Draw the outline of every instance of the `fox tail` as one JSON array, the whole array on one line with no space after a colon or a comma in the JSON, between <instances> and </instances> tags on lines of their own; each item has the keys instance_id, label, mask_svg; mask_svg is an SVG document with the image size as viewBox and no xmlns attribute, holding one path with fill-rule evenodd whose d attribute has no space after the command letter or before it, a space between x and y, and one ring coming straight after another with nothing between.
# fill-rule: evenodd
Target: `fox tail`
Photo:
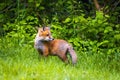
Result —
<instances>
[{"instance_id":1,"label":"fox tail","mask_svg":"<svg viewBox=\"0 0 120 80\"><path fill-rule=\"evenodd\" d=\"M68 52L69 52L72 59L72 63L75 64L77 61L77 56L74 50L70 45L68 48Z\"/></svg>"}]
</instances>

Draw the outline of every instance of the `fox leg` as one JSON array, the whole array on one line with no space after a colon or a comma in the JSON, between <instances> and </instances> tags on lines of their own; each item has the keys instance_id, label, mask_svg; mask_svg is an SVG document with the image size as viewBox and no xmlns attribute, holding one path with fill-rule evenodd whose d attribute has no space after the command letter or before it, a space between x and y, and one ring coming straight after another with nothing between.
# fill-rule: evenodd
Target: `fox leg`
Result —
<instances>
[{"instance_id":1,"label":"fox leg","mask_svg":"<svg viewBox=\"0 0 120 80\"><path fill-rule=\"evenodd\" d=\"M63 62L68 63L69 62L67 56L64 54L59 54L58 56Z\"/></svg>"},{"instance_id":2,"label":"fox leg","mask_svg":"<svg viewBox=\"0 0 120 80\"><path fill-rule=\"evenodd\" d=\"M38 52L40 56L43 55L42 51L39 49L37 49Z\"/></svg>"},{"instance_id":3,"label":"fox leg","mask_svg":"<svg viewBox=\"0 0 120 80\"><path fill-rule=\"evenodd\" d=\"M46 48L43 52L43 56L47 57L49 53L49 50Z\"/></svg>"},{"instance_id":4,"label":"fox leg","mask_svg":"<svg viewBox=\"0 0 120 80\"><path fill-rule=\"evenodd\" d=\"M41 55L44 56L48 56L49 53L47 48L43 50L38 49L38 52L41 57Z\"/></svg>"}]
</instances>

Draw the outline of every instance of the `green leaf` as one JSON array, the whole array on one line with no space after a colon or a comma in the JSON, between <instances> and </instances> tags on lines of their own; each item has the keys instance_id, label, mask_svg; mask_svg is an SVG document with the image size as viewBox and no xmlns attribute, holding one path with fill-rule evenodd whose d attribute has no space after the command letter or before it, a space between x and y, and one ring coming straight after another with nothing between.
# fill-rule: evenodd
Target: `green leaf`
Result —
<instances>
[{"instance_id":1,"label":"green leaf","mask_svg":"<svg viewBox=\"0 0 120 80\"><path fill-rule=\"evenodd\" d=\"M39 7L40 3L36 3L36 7Z\"/></svg>"},{"instance_id":2,"label":"green leaf","mask_svg":"<svg viewBox=\"0 0 120 80\"><path fill-rule=\"evenodd\" d=\"M71 19L69 17L65 19L64 23L67 23L71 21Z\"/></svg>"},{"instance_id":3,"label":"green leaf","mask_svg":"<svg viewBox=\"0 0 120 80\"><path fill-rule=\"evenodd\" d=\"M115 39L120 40L120 34L117 34L115 35L114 36Z\"/></svg>"},{"instance_id":4,"label":"green leaf","mask_svg":"<svg viewBox=\"0 0 120 80\"><path fill-rule=\"evenodd\" d=\"M104 44L109 43L109 41L108 40L104 40L104 41L97 44L98 47Z\"/></svg>"},{"instance_id":5,"label":"green leaf","mask_svg":"<svg viewBox=\"0 0 120 80\"><path fill-rule=\"evenodd\" d=\"M109 33L107 32L113 31L112 27L108 26L110 27L106 27L104 31L104 33Z\"/></svg>"},{"instance_id":6,"label":"green leaf","mask_svg":"<svg viewBox=\"0 0 120 80\"><path fill-rule=\"evenodd\" d=\"M104 18L103 13L104 12L101 12L97 11L96 14L96 18L99 19L103 19Z\"/></svg>"},{"instance_id":7,"label":"green leaf","mask_svg":"<svg viewBox=\"0 0 120 80\"><path fill-rule=\"evenodd\" d=\"M75 46L80 46L80 44L76 41L73 42Z\"/></svg>"},{"instance_id":8,"label":"green leaf","mask_svg":"<svg viewBox=\"0 0 120 80\"><path fill-rule=\"evenodd\" d=\"M19 22L21 23L19 24L27 24L25 20L23 20Z\"/></svg>"},{"instance_id":9,"label":"green leaf","mask_svg":"<svg viewBox=\"0 0 120 80\"><path fill-rule=\"evenodd\" d=\"M33 2L35 0L28 0L28 2Z\"/></svg>"},{"instance_id":10,"label":"green leaf","mask_svg":"<svg viewBox=\"0 0 120 80\"><path fill-rule=\"evenodd\" d=\"M44 10L45 8L42 6L40 6L40 10Z\"/></svg>"}]
</instances>

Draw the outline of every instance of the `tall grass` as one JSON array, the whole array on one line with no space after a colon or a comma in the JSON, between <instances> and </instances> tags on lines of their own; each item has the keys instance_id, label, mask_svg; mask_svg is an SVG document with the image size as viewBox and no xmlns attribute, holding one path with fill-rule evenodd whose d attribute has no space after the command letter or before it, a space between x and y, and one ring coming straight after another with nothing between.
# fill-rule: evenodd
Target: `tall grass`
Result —
<instances>
[{"instance_id":1,"label":"tall grass","mask_svg":"<svg viewBox=\"0 0 120 80\"><path fill-rule=\"evenodd\" d=\"M11 39L7 39L3 38L5 39L0 39L0 80L119 80L120 78L119 74L120 75L119 71L117 71L116 67L110 67L114 62L109 63L107 60L107 58L104 58L98 54L90 55L86 54L90 52L87 52L77 51L78 59L78 61L76 65L68 64L63 63L58 57L53 56L49 56L46 58L39 56L37 52L32 45L27 44L21 45L15 39L9 40Z\"/></svg>"}]
</instances>

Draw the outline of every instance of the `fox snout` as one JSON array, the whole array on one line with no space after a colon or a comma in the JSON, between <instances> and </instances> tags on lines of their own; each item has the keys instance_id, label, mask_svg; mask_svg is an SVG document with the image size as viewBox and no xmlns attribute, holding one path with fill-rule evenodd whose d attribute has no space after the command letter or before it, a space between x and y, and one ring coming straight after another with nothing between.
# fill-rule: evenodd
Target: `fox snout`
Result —
<instances>
[{"instance_id":1,"label":"fox snout","mask_svg":"<svg viewBox=\"0 0 120 80\"><path fill-rule=\"evenodd\" d=\"M55 39L53 38L48 39L51 41Z\"/></svg>"},{"instance_id":2,"label":"fox snout","mask_svg":"<svg viewBox=\"0 0 120 80\"><path fill-rule=\"evenodd\" d=\"M50 36L48 37L47 37L43 40L47 41L51 41L55 39L54 38Z\"/></svg>"}]
</instances>

